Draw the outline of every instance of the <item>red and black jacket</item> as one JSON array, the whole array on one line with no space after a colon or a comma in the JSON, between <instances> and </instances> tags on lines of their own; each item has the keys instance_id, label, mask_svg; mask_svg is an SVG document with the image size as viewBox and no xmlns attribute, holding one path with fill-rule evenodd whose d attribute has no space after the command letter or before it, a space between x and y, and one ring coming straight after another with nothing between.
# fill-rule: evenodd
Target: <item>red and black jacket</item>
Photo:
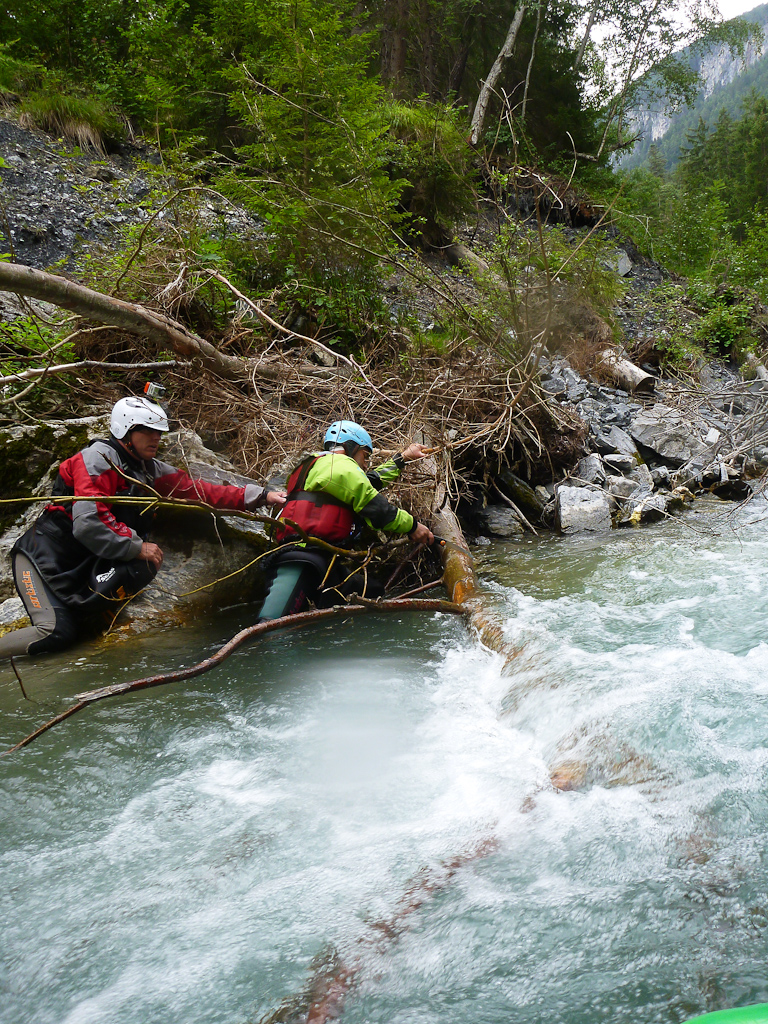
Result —
<instances>
[{"instance_id":1,"label":"red and black jacket","mask_svg":"<svg viewBox=\"0 0 768 1024\"><path fill-rule=\"evenodd\" d=\"M356 525L356 516L351 506L324 492L304 490L306 479L312 467L322 455L312 455L299 464L288 479L286 503L280 513L281 520L291 520L308 535L331 543L338 544L348 540ZM297 533L287 523L276 528L274 538L278 543L297 537Z\"/></svg>"}]
</instances>

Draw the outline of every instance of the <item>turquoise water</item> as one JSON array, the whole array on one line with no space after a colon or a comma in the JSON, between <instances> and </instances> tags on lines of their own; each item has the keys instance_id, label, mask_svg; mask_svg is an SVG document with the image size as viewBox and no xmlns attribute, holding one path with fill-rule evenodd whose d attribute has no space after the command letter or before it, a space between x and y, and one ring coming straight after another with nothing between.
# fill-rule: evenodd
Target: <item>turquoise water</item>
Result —
<instances>
[{"instance_id":1,"label":"turquoise water","mask_svg":"<svg viewBox=\"0 0 768 1024\"><path fill-rule=\"evenodd\" d=\"M730 507L715 503L677 521L588 542L560 539L494 545L477 562L515 656L510 659L484 649L455 618L440 615L366 618L279 636L241 650L218 669L200 678L92 706L0 764L0 1021L18 1024L172 1024L257 1022L293 1002L280 1019L301 1020L310 1002L299 997L325 957L355 972L340 1018L351 1023L668 1024L711 1009L768 1000L768 866L766 862L768 735L768 524L753 505L735 523L721 517ZM80 690L196 661L250 620L251 608L225 610L207 626L20 664L31 702L25 702L11 673L0 672L0 740L5 748L61 708Z\"/></svg>"}]
</instances>

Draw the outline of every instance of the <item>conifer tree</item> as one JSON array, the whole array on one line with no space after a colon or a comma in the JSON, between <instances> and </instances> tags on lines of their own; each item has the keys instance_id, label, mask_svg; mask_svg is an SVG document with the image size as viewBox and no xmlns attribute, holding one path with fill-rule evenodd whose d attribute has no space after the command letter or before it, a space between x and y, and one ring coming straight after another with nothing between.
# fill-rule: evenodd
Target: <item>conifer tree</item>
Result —
<instances>
[{"instance_id":1,"label":"conifer tree","mask_svg":"<svg viewBox=\"0 0 768 1024\"><path fill-rule=\"evenodd\" d=\"M317 239L343 239L363 246L379 241L383 223L391 222L402 185L387 176L381 86L368 74L372 39L356 29L354 0L256 0L246 6L255 32L242 46L239 64L229 72L234 85L233 106L252 138L238 149L247 169L229 180L229 186L271 223L275 237L301 261L314 261Z\"/></svg>"}]
</instances>

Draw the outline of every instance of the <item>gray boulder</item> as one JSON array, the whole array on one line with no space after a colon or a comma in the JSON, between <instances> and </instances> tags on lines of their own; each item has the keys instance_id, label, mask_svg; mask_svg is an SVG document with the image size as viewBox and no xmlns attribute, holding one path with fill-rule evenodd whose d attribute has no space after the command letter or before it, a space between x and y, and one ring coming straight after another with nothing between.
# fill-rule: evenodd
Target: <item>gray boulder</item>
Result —
<instances>
[{"instance_id":1,"label":"gray boulder","mask_svg":"<svg viewBox=\"0 0 768 1024\"><path fill-rule=\"evenodd\" d=\"M566 383L563 377L556 375L542 381L542 388L554 397L565 396L567 389Z\"/></svg>"},{"instance_id":2,"label":"gray boulder","mask_svg":"<svg viewBox=\"0 0 768 1024\"><path fill-rule=\"evenodd\" d=\"M660 466L652 469L651 474L655 488L671 488L671 476L668 467L664 466Z\"/></svg>"},{"instance_id":3,"label":"gray boulder","mask_svg":"<svg viewBox=\"0 0 768 1024\"><path fill-rule=\"evenodd\" d=\"M609 493L615 497L626 500L638 494L643 490L637 482L628 477L613 475L609 475L606 479L606 487Z\"/></svg>"},{"instance_id":4,"label":"gray boulder","mask_svg":"<svg viewBox=\"0 0 768 1024\"><path fill-rule=\"evenodd\" d=\"M631 420L631 412L628 404L615 402L608 404L603 411L601 418L601 422L606 425L615 425L623 429L629 427Z\"/></svg>"},{"instance_id":5,"label":"gray boulder","mask_svg":"<svg viewBox=\"0 0 768 1024\"><path fill-rule=\"evenodd\" d=\"M602 403L591 397L587 397L578 403L577 408L580 417L586 422L591 423L600 421L604 407Z\"/></svg>"},{"instance_id":6,"label":"gray boulder","mask_svg":"<svg viewBox=\"0 0 768 1024\"><path fill-rule=\"evenodd\" d=\"M586 384L581 382L568 386L567 397L569 401L575 404L579 403L587 399L588 393Z\"/></svg>"},{"instance_id":7,"label":"gray boulder","mask_svg":"<svg viewBox=\"0 0 768 1024\"><path fill-rule=\"evenodd\" d=\"M4 635L14 629L29 625L29 620L25 609L23 603L17 595L16 597L10 597L0 603L0 636Z\"/></svg>"},{"instance_id":8,"label":"gray boulder","mask_svg":"<svg viewBox=\"0 0 768 1024\"><path fill-rule=\"evenodd\" d=\"M636 445L629 434L620 427L614 425L601 428L593 438L593 444L601 454L619 454L633 457L637 462L641 461Z\"/></svg>"},{"instance_id":9,"label":"gray boulder","mask_svg":"<svg viewBox=\"0 0 768 1024\"><path fill-rule=\"evenodd\" d=\"M652 473L644 463L640 463L633 468L627 475L632 480L640 487L644 490L653 491L654 483Z\"/></svg>"},{"instance_id":10,"label":"gray boulder","mask_svg":"<svg viewBox=\"0 0 768 1024\"><path fill-rule=\"evenodd\" d=\"M601 485L605 482L606 474L602 461L599 455L595 454L591 454L579 460L570 477L570 483L574 486L584 486L590 484L596 484Z\"/></svg>"},{"instance_id":11,"label":"gray boulder","mask_svg":"<svg viewBox=\"0 0 768 1024\"><path fill-rule=\"evenodd\" d=\"M603 460L608 468L621 473L627 473L633 470L637 466L637 462L634 456L610 453L603 456Z\"/></svg>"},{"instance_id":12,"label":"gray boulder","mask_svg":"<svg viewBox=\"0 0 768 1024\"><path fill-rule=\"evenodd\" d=\"M611 530L611 508L609 496L601 488L589 487L558 486L556 496L556 523L561 533L572 534L584 532L603 533Z\"/></svg>"},{"instance_id":13,"label":"gray boulder","mask_svg":"<svg viewBox=\"0 0 768 1024\"><path fill-rule=\"evenodd\" d=\"M524 532L524 528L512 509L498 505L489 505L477 515L483 530L492 536L505 538L519 535Z\"/></svg>"},{"instance_id":14,"label":"gray boulder","mask_svg":"<svg viewBox=\"0 0 768 1024\"><path fill-rule=\"evenodd\" d=\"M662 494L647 494L635 505L629 518L630 522L635 525L644 523L657 521L665 516L667 512L668 500L667 496Z\"/></svg>"},{"instance_id":15,"label":"gray boulder","mask_svg":"<svg viewBox=\"0 0 768 1024\"><path fill-rule=\"evenodd\" d=\"M698 455L687 462L675 471L671 473L671 482L674 488L700 486L707 461L707 455Z\"/></svg>"},{"instance_id":16,"label":"gray boulder","mask_svg":"<svg viewBox=\"0 0 768 1024\"><path fill-rule=\"evenodd\" d=\"M686 417L678 410L657 402L652 408L643 411L633 418L631 426L631 435L635 442L651 450L667 462L680 466L703 454L706 450L707 446L703 439L709 429L703 421L694 421Z\"/></svg>"}]
</instances>

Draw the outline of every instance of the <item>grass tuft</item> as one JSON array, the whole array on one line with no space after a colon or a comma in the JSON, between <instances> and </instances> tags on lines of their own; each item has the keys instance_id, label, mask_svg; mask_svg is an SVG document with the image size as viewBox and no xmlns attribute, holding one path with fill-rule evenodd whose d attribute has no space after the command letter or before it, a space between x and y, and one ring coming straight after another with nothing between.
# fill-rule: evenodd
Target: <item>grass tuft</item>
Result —
<instances>
[{"instance_id":1,"label":"grass tuft","mask_svg":"<svg viewBox=\"0 0 768 1024\"><path fill-rule=\"evenodd\" d=\"M21 104L21 122L30 125L34 125L44 130L64 137L84 149L89 149L102 154L105 150L105 140L120 135L119 120L106 104L97 98L79 96L45 86L33 92L24 98Z\"/></svg>"}]
</instances>

